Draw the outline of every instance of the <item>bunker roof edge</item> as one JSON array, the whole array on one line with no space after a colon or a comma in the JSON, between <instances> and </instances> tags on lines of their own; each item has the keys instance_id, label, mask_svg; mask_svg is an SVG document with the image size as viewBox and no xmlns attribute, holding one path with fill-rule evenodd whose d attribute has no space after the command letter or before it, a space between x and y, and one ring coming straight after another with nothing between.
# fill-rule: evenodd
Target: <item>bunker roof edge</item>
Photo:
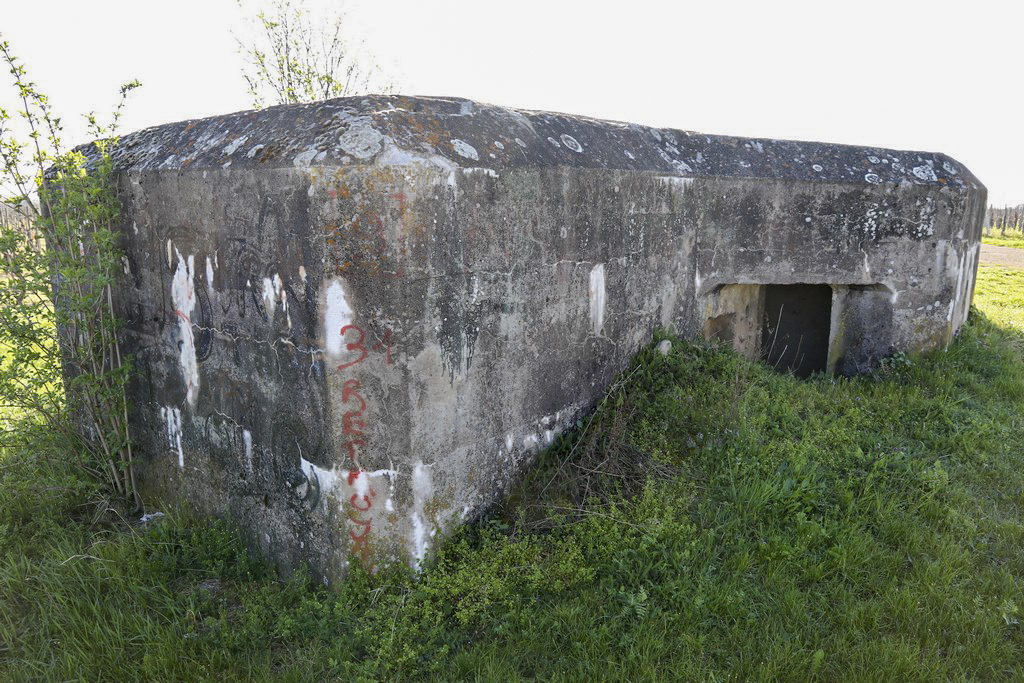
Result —
<instances>
[{"instance_id":1,"label":"bunker roof edge","mask_svg":"<svg viewBox=\"0 0 1024 683\"><path fill-rule=\"evenodd\" d=\"M453 98L392 96L363 96L332 99L308 104L284 105L159 125L122 136L112 154L116 170L136 172L260 168L340 167L373 164L385 165L432 164L444 169L481 168L495 171L560 166L655 173L684 178L738 178L791 179L847 184L909 184L984 190L983 186L964 165L945 154L828 143L728 136L646 126L559 113L513 109ZM90 155L90 144L79 148Z\"/></svg>"}]
</instances>

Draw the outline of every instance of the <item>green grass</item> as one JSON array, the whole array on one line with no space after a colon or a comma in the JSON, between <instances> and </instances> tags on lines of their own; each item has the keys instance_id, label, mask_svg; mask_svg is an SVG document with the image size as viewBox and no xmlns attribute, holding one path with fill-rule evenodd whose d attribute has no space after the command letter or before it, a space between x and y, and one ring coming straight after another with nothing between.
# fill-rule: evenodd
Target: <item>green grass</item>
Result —
<instances>
[{"instance_id":1,"label":"green grass","mask_svg":"<svg viewBox=\"0 0 1024 683\"><path fill-rule=\"evenodd\" d=\"M1009 230L1004 234L997 230L992 230L992 236L983 236L982 241L985 244L1010 247L1024 248L1024 232Z\"/></svg>"},{"instance_id":2,"label":"green grass","mask_svg":"<svg viewBox=\"0 0 1024 683\"><path fill-rule=\"evenodd\" d=\"M145 529L93 523L87 503L96 492L51 460L14 453L0 468L0 680L235 681L516 680L794 680L908 681L1024 680L1024 272L982 267L976 295L977 312L949 351L889 362L873 376L847 380L819 377L799 382L717 348L675 340L669 357L645 350L582 429L552 446L504 509L454 538L422 577L398 569L371 577L357 571L331 594L298 577L278 582L265 565L249 556L234 529L175 513Z\"/></svg>"},{"instance_id":3,"label":"green grass","mask_svg":"<svg viewBox=\"0 0 1024 683\"><path fill-rule=\"evenodd\" d=\"M975 303L984 310L991 321L998 325L1024 334L1024 270L993 266L981 266L975 292Z\"/></svg>"}]
</instances>

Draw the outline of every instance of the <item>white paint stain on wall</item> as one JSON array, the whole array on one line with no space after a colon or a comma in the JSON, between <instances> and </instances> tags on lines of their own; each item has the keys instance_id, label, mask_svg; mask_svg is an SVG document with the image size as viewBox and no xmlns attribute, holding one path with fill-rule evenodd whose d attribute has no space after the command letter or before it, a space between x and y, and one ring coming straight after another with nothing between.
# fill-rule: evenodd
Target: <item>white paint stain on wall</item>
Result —
<instances>
[{"instance_id":1,"label":"white paint stain on wall","mask_svg":"<svg viewBox=\"0 0 1024 683\"><path fill-rule=\"evenodd\" d=\"M267 309L268 315L271 320L273 319L276 311L277 297L273 280L269 277L264 277L262 283L262 296L265 308Z\"/></svg>"},{"instance_id":2,"label":"white paint stain on wall","mask_svg":"<svg viewBox=\"0 0 1024 683\"><path fill-rule=\"evenodd\" d=\"M378 489L373 486L373 481L382 478L387 478L389 494L385 506L388 511L394 511L392 499L398 472L392 469L382 469L370 471L361 470L354 474L349 469L344 469L339 472L337 468L324 468L308 461L300 456L300 469L309 480L316 482L323 496L334 493L339 499L347 501L353 494L361 498L374 495ZM337 492L341 487L348 487L347 491L338 497Z\"/></svg>"},{"instance_id":3,"label":"white paint stain on wall","mask_svg":"<svg viewBox=\"0 0 1024 683\"><path fill-rule=\"evenodd\" d=\"M971 281L969 275L975 273L977 268L977 262L980 252L980 244L976 244L964 252L960 260L955 289L955 294L947 312L947 321L953 322L954 313L959 303L960 307L960 313L955 324L960 325L966 320L969 309L969 302L967 298L971 293Z\"/></svg>"},{"instance_id":4,"label":"white paint stain on wall","mask_svg":"<svg viewBox=\"0 0 1024 683\"><path fill-rule=\"evenodd\" d=\"M160 411L161 417L165 424L165 432L169 448L176 450L178 458L179 469L183 469L184 465L181 428L181 413L180 409L173 407L161 407Z\"/></svg>"},{"instance_id":5,"label":"white paint stain on wall","mask_svg":"<svg viewBox=\"0 0 1024 683\"><path fill-rule=\"evenodd\" d=\"M273 280L274 290L280 302L286 317L287 328L290 330L292 326L288 309L288 302L287 291L284 289L282 281L279 274L275 274Z\"/></svg>"},{"instance_id":6,"label":"white paint stain on wall","mask_svg":"<svg viewBox=\"0 0 1024 683\"><path fill-rule=\"evenodd\" d=\"M213 289L214 272L213 263L210 257L208 255L205 260L205 264L206 276L207 282L209 289Z\"/></svg>"},{"instance_id":7,"label":"white paint stain on wall","mask_svg":"<svg viewBox=\"0 0 1024 683\"><path fill-rule=\"evenodd\" d=\"M253 448L252 435L249 430L243 430L242 434L245 452L245 460L247 468L250 472L253 470Z\"/></svg>"},{"instance_id":8,"label":"white paint stain on wall","mask_svg":"<svg viewBox=\"0 0 1024 683\"><path fill-rule=\"evenodd\" d=\"M606 295L605 286L605 271L604 264L598 264L591 268L589 290L590 314L594 335L600 335L604 320Z\"/></svg>"},{"instance_id":9,"label":"white paint stain on wall","mask_svg":"<svg viewBox=\"0 0 1024 683\"><path fill-rule=\"evenodd\" d=\"M335 279L328 285L325 295L325 349L328 354L336 356L342 354L342 339L340 331L343 327L351 323L353 312L346 298L344 288L339 278Z\"/></svg>"},{"instance_id":10,"label":"white paint stain on wall","mask_svg":"<svg viewBox=\"0 0 1024 683\"><path fill-rule=\"evenodd\" d=\"M351 482L353 490L358 497L363 498L370 494L370 474L364 471L359 471Z\"/></svg>"},{"instance_id":11,"label":"white paint stain on wall","mask_svg":"<svg viewBox=\"0 0 1024 683\"><path fill-rule=\"evenodd\" d=\"M300 456L300 465L301 469L306 476L311 479L315 479L318 483L322 494L334 490L338 482L338 478L333 469L328 469L322 468L306 460Z\"/></svg>"},{"instance_id":12,"label":"white paint stain on wall","mask_svg":"<svg viewBox=\"0 0 1024 683\"><path fill-rule=\"evenodd\" d=\"M419 569L430 547L430 540L433 534L425 517L425 508L433 494L433 488L429 466L419 461L413 468L412 476L413 510L411 517L412 525L412 538L414 562L415 568Z\"/></svg>"},{"instance_id":13,"label":"white paint stain on wall","mask_svg":"<svg viewBox=\"0 0 1024 683\"><path fill-rule=\"evenodd\" d=\"M171 296L178 322L179 338L179 362L186 389L186 394L189 405L195 406L199 388L199 379L195 345L192 330L191 317L194 309L195 301L193 278L194 274L194 256L190 254L186 260L175 248L178 264L172 281Z\"/></svg>"}]
</instances>

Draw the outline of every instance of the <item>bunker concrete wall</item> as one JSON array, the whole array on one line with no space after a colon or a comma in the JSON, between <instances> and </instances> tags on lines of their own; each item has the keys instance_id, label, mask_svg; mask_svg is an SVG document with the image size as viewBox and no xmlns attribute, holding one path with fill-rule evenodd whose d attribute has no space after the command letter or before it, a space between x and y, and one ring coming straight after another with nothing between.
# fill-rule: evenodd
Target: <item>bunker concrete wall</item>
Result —
<instances>
[{"instance_id":1,"label":"bunker concrete wall","mask_svg":"<svg viewBox=\"0 0 1024 683\"><path fill-rule=\"evenodd\" d=\"M420 564L444 534L495 501L533 456L594 403L656 327L725 339L753 358L759 356L765 285L800 283L832 286L829 371L863 372L889 353L943 348L967 317L973 286L986 192L967 171L940 155L708 136L497 108L456 100L373 98L340 100L170 125L126 137L115 154L124 200L125 283L121 300L138 372L132 391L133 422L143 455L142 478L151 495L235 518L283 569L306 563L328 580L342 576L352 555L371 566L396 560Z\"/></svg>"}]
</instances>

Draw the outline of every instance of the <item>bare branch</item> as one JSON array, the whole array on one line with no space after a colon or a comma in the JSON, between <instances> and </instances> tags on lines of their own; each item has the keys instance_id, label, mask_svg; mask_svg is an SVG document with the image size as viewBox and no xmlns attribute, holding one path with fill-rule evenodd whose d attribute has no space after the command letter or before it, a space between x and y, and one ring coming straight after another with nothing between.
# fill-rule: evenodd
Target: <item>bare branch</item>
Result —
<instances>
[{"instance_id":1,"label":"bare branch","mask_svg":"<svg viewBox=\"0 0 1024 683\"><path fill-rule=\"evenodd\" d=\"M384 76L362 47L348 42L344 36L345 16L342 12L327 22L311 15L303 0L274 0L268 9L259 11L250 21L256 29L253 41L234 39L245 62L242 73L255 108L260 108L271 102L279 104L298 103L349 95L364 94L376 83L380 91L392 91L391 80Z\"/></svg>"}]
</instances>

